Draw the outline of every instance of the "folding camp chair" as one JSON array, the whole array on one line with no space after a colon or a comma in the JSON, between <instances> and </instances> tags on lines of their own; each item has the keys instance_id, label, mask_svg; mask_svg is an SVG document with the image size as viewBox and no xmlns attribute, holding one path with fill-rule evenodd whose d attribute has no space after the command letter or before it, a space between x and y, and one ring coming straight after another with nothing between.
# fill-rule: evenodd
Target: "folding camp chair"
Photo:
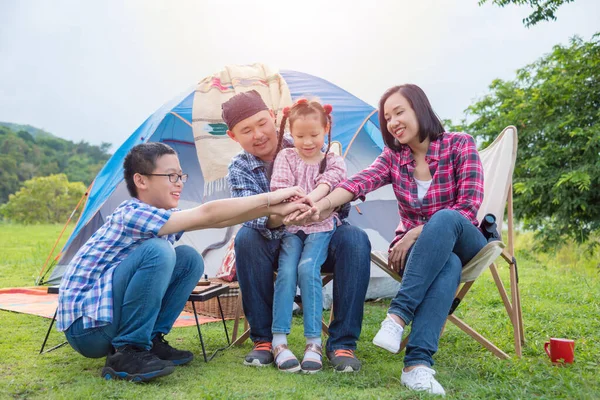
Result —
<instances>
[{"instance_id":1,"label":"folding camp chair","mask_svg":"<svg viewBox=\"0 0 600 400\"><path fill-rule=\"evenodd\" d=\"M502 224L506 204L507 208L508 231L506 242L496 241L488 243L463 269L461 280L462 285L458 291L449 313L448 320L472 337L499 358L505 359L510 357L495 345L453 314L455 309L470 289L476 279L485 269L489 267L513 327L515 352L517 356L521 357L524 338L518 281L517 264L514 254L513 244L514 240L512 186L512 176L516 159L517 143L517 129L513 126L507 126L489 147L479 152L484 171L484 199L477 216L480 221L487 213L495 215L499 232L502 232ZM387 256L387 251L372 251L371 256L372 262L381 268L396 280L400 281L401 277L388 267ZM508 263L510 278L510 301L498 271L495 261L499 255ZM405 337L401 345L401 351L406 345L409 337Z\"/></svg>"}]
</instances>

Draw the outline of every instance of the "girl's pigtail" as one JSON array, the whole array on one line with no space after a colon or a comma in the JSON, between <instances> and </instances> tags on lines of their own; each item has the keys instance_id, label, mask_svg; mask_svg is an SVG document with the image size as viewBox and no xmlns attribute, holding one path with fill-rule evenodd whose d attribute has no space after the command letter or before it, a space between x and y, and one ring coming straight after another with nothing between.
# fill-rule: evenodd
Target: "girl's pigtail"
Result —
<instances>
[{"instance_id":1,"label":"girl's pigtail","mask_svg":"<svg viewBox=\"0 0 600 400\"><path fill-rule=\"evenodd\" d=\"M276 152L275 156L275 158L282 148L283 144L283 139L286 123L289 116L290 109L289 107L285 107L282 112L283 112L283 115L278 134L278 143Z\"/></svg>"},{"instance_id":2,"label":"girl's pigtail","mask_svg":"<svg viewBox=\"0 0 600 400\"><path fill-rule=\"evenodd\" d=\"M328 122L329 127L328 132L328 145L323 159L320 164L319 173L322 174L325 172L327 165L327 156L330 150L331 146L331 136L332 124L332 120L331 116L332 106L328 104L327 104L323 106L324 111L325 111Z\"/></svg>"}]
</instances>

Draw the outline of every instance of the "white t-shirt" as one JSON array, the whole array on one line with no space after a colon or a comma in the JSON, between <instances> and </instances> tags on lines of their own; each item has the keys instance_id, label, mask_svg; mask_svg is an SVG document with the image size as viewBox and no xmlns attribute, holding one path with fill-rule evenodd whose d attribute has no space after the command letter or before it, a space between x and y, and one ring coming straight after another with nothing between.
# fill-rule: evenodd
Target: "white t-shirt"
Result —
<instances>
[{"instance_id":1,"label":"white t-shirt","mask_svg":"<svg viewBox=\"0 0 600 400\"><path fill-rule=\"evenodd\" d=\"M417 194L419 202L422 203L423 199L425 196L430 186L431 186L432 180L423 181L415 178L415 181L417 185L418 192Z\"/></svg>"}]
</instances>

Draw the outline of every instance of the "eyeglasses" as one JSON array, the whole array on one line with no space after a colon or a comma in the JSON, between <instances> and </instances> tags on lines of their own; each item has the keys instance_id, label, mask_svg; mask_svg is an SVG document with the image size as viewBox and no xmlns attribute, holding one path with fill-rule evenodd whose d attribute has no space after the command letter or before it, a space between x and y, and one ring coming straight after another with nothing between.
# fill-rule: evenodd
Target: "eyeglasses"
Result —
<instances>
[{"instance_id":1,"label":"eyeglasses","mask_svg":"<svg viewBox=\"0 0 600 400\"><path fill-rule=\"evenodd\" d=\"M188 178L188 174L182 174L172 173L170 174L144 174L142 175L153 176L166 176L168 177L170 182L173 183L177 183L180 179L182 183L186 182Z\"/></svg>"}]
</instances>

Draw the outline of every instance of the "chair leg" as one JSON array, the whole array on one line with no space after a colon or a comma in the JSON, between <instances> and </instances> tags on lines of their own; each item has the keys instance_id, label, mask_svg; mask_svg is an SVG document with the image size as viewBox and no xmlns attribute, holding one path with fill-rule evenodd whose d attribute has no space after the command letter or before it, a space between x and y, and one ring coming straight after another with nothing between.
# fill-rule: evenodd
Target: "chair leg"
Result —
<instances>
[{"instance_id":1,"label":"chair leg","mask_svg":"<svg viewBox=\"0 0 600 400\"><path fill-rule=\"evenodd\" d=\"M402 352L406 347L409 339L410 335L407 335L402 341L398 353Z\"/></svg>"},{"instance_id":2,"label":"chair leg","mask_svg":"<svg viewBox=\"0 0 600 400\"><path fill-rule=\"evenodd\" d=\"M234 326L234 330L232 336L232 346L239 346L243 344L250 336L250 331L248 322L246 317L244 320L244 332L237 338L239 324L241 316L241 312L243 304L242 303L241 293L240 291L238 305L236 309L236 316Z\"/></svg>"},{"instance_id":3,"label":"chair leg","mask_svg":"<svg viewBox=\"0 0 600 400\"><path fill-rule=\"evenodd\" d=\"M44 350L46 344L48 339L57 315L58 307L57 308L53 316L49 327L40 350L39 355L47 353L57 349L67 344L69 342L65 341L45 351Z\"/></svg>"},{"instance_id":4,"label":"chair leg","mask_svg":"<svg viewBox=\"0 0 600 400\"><path fill-rule=\"evenodd\" d=\"M518 294L518 286L516 274L516 270L514 264L510 264L510 282L511 288L512 310L512 316L514 331L514 337L515 351L518 358L522 357L521 332L521 322L518 310L520 308Z\"/></svg>"},{"instance_id":5,"label":"chair leg","mask_svg":"<svg viewBox=\"0 0 600 400\"><path fill-rule=\"evenodd\" d=\"M238 295L238 302L236 306L235 316L233 329L232 336L232 342L236 342L238 338L238 334L239 326L241 315L241 311L243 307L241 292L239 292Z\"/></svg>"},{"instance_id":6,"label":"chair leg","mask_svg":"<svg viewBox=\"0 0 600 400\"><path fill-rule=\"evenodd\" d=\"M496 346L465 323L454 315L449 315L447 320L449 320L466 333L499 358L502 359L507 359L510 357Z\"/></svg>"},{"instance_id":7,"label":"chair leg","mask_svg":"<svg viewBox=\"0 0 600 400\"><path fill-rule=\"evenodd\" d=\"M511 324L512 322L514 326L513 317L513 310L512 312L513 307L511 304L504 286L500 277L495 263L490 264L490 271L492 274L495 283L497 287L505 307L508 314L511 319Z\"/></svg>"},{"instance_id":8,"label":"chair leg","mask_svg":"<svg viewBox=\"0 0 600 400\"><path fill-rule=\"evenodd\" d=\"M250 336L250 329L248 328L235 340L232 342L232 346L239 346L243 344Z\"/></svg>"}]
</instances>

